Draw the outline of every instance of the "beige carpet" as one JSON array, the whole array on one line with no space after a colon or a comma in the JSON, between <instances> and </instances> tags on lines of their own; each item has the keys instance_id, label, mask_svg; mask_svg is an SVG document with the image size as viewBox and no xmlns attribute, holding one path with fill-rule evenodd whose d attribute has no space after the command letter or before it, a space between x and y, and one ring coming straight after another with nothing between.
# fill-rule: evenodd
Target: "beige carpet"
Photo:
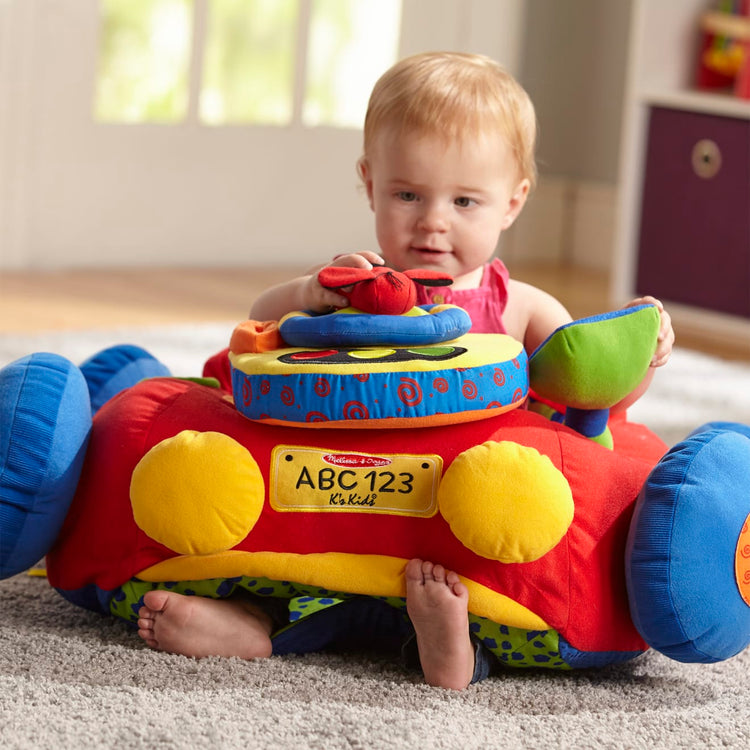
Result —
<instances>
[{"instance_id":1,"label":"beige carpet","mask_svg":"<svg viewBox=\"0 0 750 750\"><path fill-rule=\"evenodd\" d=\"M424 687L418 677L375 658L316 655L251 662L214 658L199 661L150 651L122 623L74 608L48 587L45 580L23 574L0 583L0 746L7 749L68 748L375 748L453 748L463 750L474 748L747 748L750 744L750 651L719 665L683 665L651 652L626 665L602 670L570 673L510 671L458 693Z\"/></svg>"},{"instance_id":2,"label":"beige carpet","mask_svg":"<svg viewBox=\"0 0 750 750\"><path fill-rule=\"evenodd\" d=\"M683 748L750 748L750 650L719 665L683 665L652 652L620 667L572 673L509 671L458 694L423 686L418 677L371 655L348 657L317 655L250 662L214 658L200 661L149 651L123 623L75 608L50 589L45 580L23 574L0 583L0 747L5 748L360 748ZM750 369L680 350L633 414L672 442L709 419L733 419L750 423ZM204 358L225 343L232 325L16 337L0 336L0 365L29 352L44 349L62 353L78 361L106 345L127 339L152 350L179 374L196 374Z\"/></svg>"}]
</instances>

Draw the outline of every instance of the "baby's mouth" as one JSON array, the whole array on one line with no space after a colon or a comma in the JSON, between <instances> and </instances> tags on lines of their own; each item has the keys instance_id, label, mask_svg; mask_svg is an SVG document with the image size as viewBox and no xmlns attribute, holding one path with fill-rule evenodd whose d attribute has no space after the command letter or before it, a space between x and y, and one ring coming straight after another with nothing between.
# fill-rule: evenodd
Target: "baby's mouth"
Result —
<instances>
[{"instance_id":1,"label":"baby's mouth","mask_svg":"<svg viewBox=\"0 0 750 750\"><path fill-rule=\"evenodd\" d=\"M434 255L436 256L445 254L449 252L448 250L443 250L436 248L422 247L412 246L412 250L418 253L423 254Z\"/></svg>"}]
</instances>

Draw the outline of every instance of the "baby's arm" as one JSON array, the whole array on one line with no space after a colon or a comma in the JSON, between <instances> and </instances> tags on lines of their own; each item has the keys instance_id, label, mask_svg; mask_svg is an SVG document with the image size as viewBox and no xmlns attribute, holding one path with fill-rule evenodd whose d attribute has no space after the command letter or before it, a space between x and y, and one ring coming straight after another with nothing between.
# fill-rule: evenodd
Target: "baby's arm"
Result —
<instances>
[{"instance_id":1,"label":"baby's arm","mask_svg":"<svg viewBox=\"0 0 750 750\"><path fill-rule=\"evenodd\" d=\"M529 355L559 327L571 322L572 318L567 310L556 298L540 289L529 284L512 279L508 283L508 298L503 318L507 332L523 344Z\"/></svg>"},{"instance_id":2,"label":"baby's arm","mask_svg":"<svg viewBox=\"0 0 750 750\"><path fill-rule=\"evenodd\" d=\"M323 288L317 280L317 273L323 268L330 265L370 269L375 265L383 265L383 259L374 252L367 251L359 253L355 253L337 256L329 263L321 265L309 270L306 274L270 288L265 291L255 300L250 311L249 319L262 321L279 320L287 313L297 310L310 310L316 312L326 312L332 308L339 308L348 305L347 298L336 292Z\"/></svg>"}]
</instances>

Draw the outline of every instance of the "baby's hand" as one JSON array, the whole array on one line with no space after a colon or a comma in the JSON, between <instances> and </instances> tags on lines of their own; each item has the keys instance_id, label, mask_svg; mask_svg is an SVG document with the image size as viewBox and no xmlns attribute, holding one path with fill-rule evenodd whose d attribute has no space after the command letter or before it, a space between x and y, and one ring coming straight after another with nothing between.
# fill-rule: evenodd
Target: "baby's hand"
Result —
<instances>
[{"instance_id":1,"label":"baby's hand","mask_svg":"<svg viewBox=\"0 0 750 750\"><path fill-rule=\"evenodd\" d=\"M303 292L306 302L305 308L318 312L326 312L332 308L340 308L348 306L349 302L348 298L337 291L326 289L318 282L318 272L323 267L334 266L360 268L367 270L371 269L375 265L383 265L384 261L377 253L370 251L345 254L335 256L333 260L325 266L319 267L306 281Z\"/></svg>"},{"instance_id":2,"label":"baby's hand","mask_svg":"<svg viewBox=\"0 0 750 750\"><path fill-rule=\"evenodd\" d=\"M651 367L659 367L664 365L670 357L675 339L675 334L672 325L670 316L666 311L661 301L651 296L645 296L633 300L623 307L625 308L648 304L653 304L659 310L660 316L660 327L657 339L657 346L654 355L650 364Z\"/></svg>"},{"instance_id":3,"label":"baby's hand","mask_svg":"<svg viewBox=\"0 0 750 750\"><path fill-rule=\"evenodd\" d=\"M300 308L319 313L324 313L332 311L332 309L346 307L348 304L348 299L335 291L324 288L319 282L317 276L317 272L305 278L301 291L304 302L300 305Z\"/></svg>"},{"instance_id":4,"label":"baby's hand","mask_svg":"<svg viewBox=\"0 0 750 750\"><path fill-rule=\"evenodd\" d=\"M383 258L375 252L369 251L363 251L354 253L342 254L335 256L332 261L324 266L350 267L361 268L369 271L375 265L384 265Z\"/></svg>"}]
</instances>

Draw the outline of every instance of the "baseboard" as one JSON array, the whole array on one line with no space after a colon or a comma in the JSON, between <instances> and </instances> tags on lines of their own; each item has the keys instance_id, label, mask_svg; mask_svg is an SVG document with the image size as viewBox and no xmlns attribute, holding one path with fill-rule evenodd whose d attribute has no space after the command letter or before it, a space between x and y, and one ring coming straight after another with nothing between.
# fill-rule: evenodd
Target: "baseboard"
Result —
<instances>
[{"instance_id":1,"label":"baseboard","mask_svg":"<svg viewBox=\"0 0 750 750\"><path fill-rule=\"evenodd\" d=\"M587 182L580 182L575 183L574 222L571 260L574 264L602 271L610 271L613 265L617 200L617 190L615 185L609 183Z\"/></svg>"}]
</instances>

